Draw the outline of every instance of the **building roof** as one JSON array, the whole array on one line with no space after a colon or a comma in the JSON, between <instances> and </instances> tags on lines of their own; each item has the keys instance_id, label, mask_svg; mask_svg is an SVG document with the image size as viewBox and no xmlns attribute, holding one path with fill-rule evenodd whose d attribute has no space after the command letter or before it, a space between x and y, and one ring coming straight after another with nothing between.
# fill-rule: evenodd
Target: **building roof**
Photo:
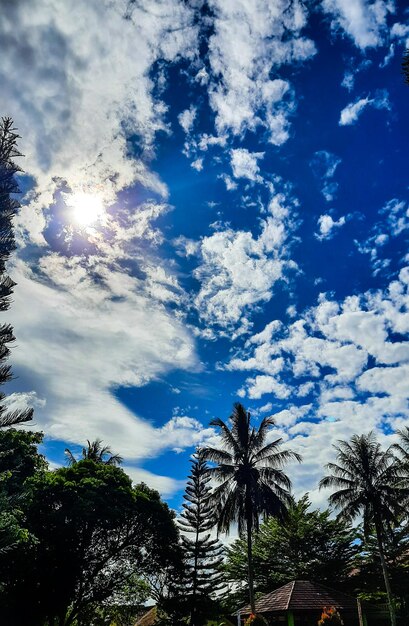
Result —
<instances>
[{"instance_id":1,"label":"building roof","mask_svg":"<svg viewBox=\"0 0 409 626\"><path fill-rule=\"evenodd\" d=\"M152 608L136 621L135 626L151 626L156 623L157 614L157 610L156 606L152 607Z\"/></svg>"},{"instance_id":2,"label":"building roof","mask_svg":"<svg viewBox=\"0 0 409 626\"><path fill-rule=\"evenodd\" d=\"M314 610L321 609L325 606L333 606L342 610L357 610L357 602L355 598L344 593L314 582L303 580L294 580L279 588L263 596L256 601L256 613L282 612L289 610L297 611L304 610ZM250 604L238 611L242 614L246 614L250 613Z\"/></svg>"}]
</instances>

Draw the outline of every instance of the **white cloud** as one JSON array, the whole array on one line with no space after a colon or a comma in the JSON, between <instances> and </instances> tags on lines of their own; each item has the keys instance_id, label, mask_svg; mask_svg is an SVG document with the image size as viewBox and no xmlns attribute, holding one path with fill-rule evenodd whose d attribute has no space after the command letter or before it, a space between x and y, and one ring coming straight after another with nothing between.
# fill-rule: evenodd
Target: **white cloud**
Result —
<instances>
[{"instance_id":1,"label":"white cloud","mask_svg":"<svg viewBox=\"0 0 409 626\"><path fill-rule=\"evenodd\" d=\"M231 165L234 178L246 178L253 181L262 181L260 174L259 176L260 169L258 165L258 160L264 158L264 152L253 153L243 148L230 150L231 160Z\"/></svg>"},{"instance_id":2,"label":"white cloud","mask_svg":"<svg viewBox=\"0 0 409 626\"><path fill-rule=\"evenodd\" d=\"M367 97L359 100L346 106L341 112L339 124L344 126L354 124L365 108L370 102L370 99Z\"/></svg>"},{"instance_id":3,"label":"white cloud","mask_svg":"<svg viewBox=\"0 0 409 626\"><path fill-rule=\"evenodd\" d=\"M99 436L128 459L140 459L153 454L164 447L182 446L187 428L190 436L184 441L192 441L192 426L178 424L173 440L163 432L159 437L157 428L130 411L116 399L113 390L119 387L140 386L175 367L186 368L197 367L193 340L181 322L168 314L162 304L141 289L137 279L107 269L105 279L94 282L91 269L78 259L71 265L62 259L53 257L52 262L53 282L45 275L39 280L21 262L12 273L18 282L13 309L13 322L19 337L18 345L13 352L13 361L20 385L25 385L28 378L40 397L46 399L46 406L36 406L36 424L52 438L78 443ZM30 305L30 316L26 316L28 301ZM104 269L101 264L98 269L101 273ZM152 291L149 284L145 290Z\"/></svg>"},{"instance_id":4,"label":"white cloud","mask_svg":"<svg viewBox=\"0 0 409 626\"><path fill-rule=\"evenodd\" d=\"M288 236L294 228L294 208L290 205L293 201L282 194L275 194L270 202L267 217L261 221L261 232L256 238L250 231L235 231L230 228L216 232L210 236L204 237L201 243L201 252L202 262L195 271L195 276L201 283L201 288L195 300L196 307L201 317L207 324L214 325L222 330L237 327L247 328L246 312L259 303L266 302L271 299L275 283L285 278L287 271L294 268L294 263L288 259Z\"/></svg>"},{"instance_id":5,"label":"white cloud","mask_svg":"<svg viewBox=\"0 0 409 626\"><path fill-rule=\"evenodd\" d=\"M36 180L36 191L32 194L30 205L22 210L18 228L27 230L32 240L44 245L43 230L45 223L42 210L52 203L54 190L65 181L71 189L97 191L110 204L118 191L138 181L166 196L166 187L146 167L141 160L129 159L126 137L131 134L138 136L144 149L150 153L157 130L166 130L165 105L152 94L156 83L148 75L153 63L161 59L171 61L181 55L191 57L195 54L197 28L193 26L193 15L186 6L174 0L166 5L155 0L148 5L94 0L85 3L76 0L68 5L55 0L36 0L32 2L9 3L3 6L0 33L3 45L0 61L0 108L4 114L11 113L24 141L23 152L27 155L23 169Z\"/></svg>"},{"instance_id":6,"label":"white cloud","mask_svg":"<svg viewBox=\"0 0 409 626\"><path fill-rule=\"evenodd\" d=\"M346 220L345 216L341 216L338 220L334 220L329 214L325 214L318 217L319 233L315 236L320 240L326 240L330 239L335 235L334 231L338 229L345 224Z\"/></svg>"},{"instance_id":7,"label":"white cloud","mask_svg":"<svg viewBox=\"0 0 409 626\"><path fill-rule=\"evenodd\" d=\"M124 465L123 468L126 473L131 477L134 483L140 483L142 482L146 484L150 487L157 490L164 498L173 496L176 492L184 489L186 484L186 480L178 480L166 476L155 474L144 469L132 466L133 465Z\"/></svg>"},{"instance_id":8,"label":"white cloud","mask_svg":"<svg viewBox=\"0 0 409 626\"><path fill-rule=\"evenodd\" d=\"M240 391L237 393L241 396L247 395L251 399L259 399L264 395L268 393L277 398L284 399L289 397L291 393L290 389L285 385L277 381L273 376L262 375L258 375L254 378L248 378L246 382L246 390Z\"/></svg>"},{"instance_id":9,"label":"white cloud","mask_svg":"<svg viewBox=\"0 0 409 626\"><path fill-rule=\"evenodd\" d=\"M185 110L179 114L178 119L179 123L183 129L185 133L189 133L192 130L197 113L196 107L192 106L190 108Z\"/></svg>"},{"instance_id":10,"label":"white cloud","mask_svg":"<svg viewBox=\"0 0 409 626\"><path fill-rule=\"evenodd\" d=\"M284 63L302 61L315 55L315 47L312 41L300 36L307 20L307 14L301 2L295 1L289 6L282 0L272 3L267 0L244 0L239 4L233 0L211 0L210 9L214 15L214 31L209 41L209 60L212 74L209 84L210 105L216 113L216 128L219 134L229 131L235 135L241 135L247 130L253 131L259 126L265 127L269 135L269 142L281 146L288 138L288 116L293 107L292 95L288 82L279 78L271 79L270 71Z\"/></svg>"},{"instance_id":11,"label":"white cloud","mask_svg":"<svg viewBox=\"0 0 409 626\"><path fill-rule=\"evenodd\" d=\"M348 297L340 303L322 296L317 306L306 311L301 318L286 326L281 323L270 323L263 331L247 341L243 354L232 358L226 366L230 370L252 372L240 391L242 397L257 398L270 394L279 398L307 396L313 400L314 409L311 415L323 419L340 420L359 431L359 419L364 419L372 411L372 419L365 424L365 430L387 418L391 424L403 415L409 418L408 393L409 343L403 339L397 340L396 335L409 335L409 268L403 268L397 280L391 282L385 291L368 292L357 296ZM305 393L297 393L306 384ZM317 426L306 425L309 430Z\"/></svg>"},{"instance_id":12,"label":"white cloud","mask_svg":"<svg viewBox=\"0 0 409 626\"><path fill-rule=\"evenodd\" d=\"M363 50L370 47L375 47L383 45L387 31L387 19L389 14L394 12L394 3L390 0L375 0L371 2L370 0L323 0L322 5L324 11L332 15L332 26L335 31L342 30L352 39L356 46Z\"/></svg>"},{"instance_id":13,"label":"white cloud","mask_svg":"<svg viewBox=\"0 0 409 626\"><path fill-rule=\"evenodd\" d=\"M340 116L339 125L343 126L355 124L360 116L367 107L370 106L377 109L383 109L390 110L390 105L388 93L385 91L379 91L372 99L368 97L360 99L353 103L348 104L341 112Z\"/></svg>"}]
</instances>

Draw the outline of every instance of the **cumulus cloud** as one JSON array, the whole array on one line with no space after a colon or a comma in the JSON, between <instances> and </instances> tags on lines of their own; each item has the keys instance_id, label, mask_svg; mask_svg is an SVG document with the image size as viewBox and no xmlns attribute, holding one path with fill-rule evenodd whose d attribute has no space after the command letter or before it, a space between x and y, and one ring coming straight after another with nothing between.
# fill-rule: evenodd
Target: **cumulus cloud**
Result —
<instances>
[{"instance_id":1,"label":"cumulus cloud","mask_svg":"<svg viewBox=\"0 0 409 626\"><path fill-rule=\"evenodd\" d=\"M248 324L246 313L256 305L270 300L277 281L285 279L287 272L296 266L288 257L289 234L294 230L294 201L278 192L272 198L267 209L268 216L260 222L260 232L257 237L248 231L236 231L231 228L217 231L213 235L203 238L201 242L201 263L195 271L195 276L201 282L200 290L195 300L196 307L203 321L218 328L222 331L239 327L246 329Z\"/></svg>"},{"instance_id":2,"label":"cumulus cloud","mask_svg":"<svg viewBox=\"0 0 409 626\"><path fill-rule=\"evenodd\" d=\"M264 152L253 153L244 148L230 150L232 172L235 178L246 178L253 181L262 181L262 177L259 175L260 169L258 164L258 160L264 158Z\"/></svg>"},{"instance_id":3,"label":"cumulus cloud","mask_svg":"<svg viewBox=\"0 0 409 626\"><path fill-rule=\"evenodd\" d=\"M387 21L388 15L394 12L394 3L387 0L376 0L372 2L367 0L323 0L322 4L323 10L332 16L332 27L335 32L342 31L349 36L357 47L363 50L367 48L380 46L384 43L387 32Z\"/></svg>"},{"instance_id":4,"label":"cumulus cloud","mask_svg":"<svg viewBox=\"0 0 409 626\"><path fill-rule=\"evenodd\" d=\"M208 87L211 106L216 114L216 128L219 134L230 132L235 135L241 135L248 130L253 131L259 126L266 127L271 144L281 145L289 138L288 117L294 106L289 81L271 77L271 70L285 63L303 61L313 56L316 50L312 41L302 36L301 32L307 22L307 13L301 2L295 1L289 6L282 0L272 3L267 0L247 1L238 4L233 0L211 0L210 8L214 15L214 31L209 41L209 58L211 77Z\"/></svg>"},{"instance_id":5,"label":"cumulus cloud","mask_svg":"<svg viewBox=\"0 0 409 626\"><path fill-rule=\"evenodd\" d=\"M345 224L346 220L345 216L340 217L338 220L334 220L331 216L332 215L324 214L318 217L319 233L315 235L319 240L330 239L334 236L336 230Z\"/></svg>"},{"instance_id":6,"label":"cumulus cloud","mask_svg":"<svg viewBox=\"0 0 409 626\"><path fill-rule=\"evenodd\" d=\"M232 358L226 367L232 370L257 372L261 379L257 385L257 376L248 378L245 389L250 397L260 397L266 393L274 393L273 386L292 383L292 394L295 394L300 384L317 381L322 402L328 405L330 396L333 401L346 400L359 405L356 395L357 390L375 393L388 393L392 398L396 395L401 395L401 388L406 394L407 387L401 387L399 381L404 380L409 354L408 342L395 339L397 335L406 335L409 330L408 268L403 268L399 275L399 279L391 283L386 291L371 292L347 298L341 304L322 296L318 305L304 313L303 317L286 326L279 322L272 322L260 333L247 341L245 355ZM314 387L310 387L308 393L315 393ZM399 392L394 393L394 386Z\"/></svg>"},{"instance_id":7,"label":"cumulus cloud","mask_svg":"<svg viewBox=\"0 0 409 626\"><path fill-rule=\"evenodd\" d=\"M355 124L365 109L370 106L376 109L383 109L390 110L389 96L386 90L378 93L374 98L367 97L359 99L353 103L348 104L341 112L340 116L339 125L343 126Z\"/></svg>"},{"instance_id":8,"label":"cumulus cloud","mask_svg":"<svg viewBox=\"0 0 409 626\"><path fill-rule=\"evenodd\" d=\"M185 133L189 133L192 130L197 113L197 109L193 105L188 109L184 110L183 112L179 114L178 119L179 123L183 129Z\"/></svg>"}]
</instances>

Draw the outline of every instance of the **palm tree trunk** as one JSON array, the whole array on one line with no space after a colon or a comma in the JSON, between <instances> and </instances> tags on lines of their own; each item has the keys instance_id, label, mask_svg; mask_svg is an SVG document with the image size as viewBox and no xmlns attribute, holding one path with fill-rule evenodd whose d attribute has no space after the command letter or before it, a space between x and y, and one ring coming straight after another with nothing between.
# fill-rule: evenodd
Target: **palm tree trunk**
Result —
<instances>
[{"instance_id":1,"label":"palm tree trunk","mask_svg":"<svg viewBox=\"0 0 409 626\"><path fill-rule=\"evenodd\" d=\"M375 526L377 538L379 554L382 568L386 591L388 599L389 610L390 616L391 626L396 626L396 617L393 596L385 557L382 534L382 529L381 525L377 519L375 522Z\"/></svg>"},{"instance_id":2,"label":"palm tree trunk","mask_svg":"<svg viewBox=\"0 0 409 626\"><path fill-rule=\"evenodd\" d=\"M253 572L252 546L252 521L249 516L247 519L247 550L248 572L249 596L250 601L251 613L255 613L254 587Z\"/></svg>"}]
</instances>

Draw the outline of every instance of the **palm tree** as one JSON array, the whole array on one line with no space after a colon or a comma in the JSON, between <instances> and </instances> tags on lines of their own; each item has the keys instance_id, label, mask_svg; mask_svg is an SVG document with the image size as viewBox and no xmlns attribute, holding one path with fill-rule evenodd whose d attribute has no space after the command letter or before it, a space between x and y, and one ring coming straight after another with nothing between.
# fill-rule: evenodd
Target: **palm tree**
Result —
<instances>
[{"instance_id":1,"label":"palm tree","mask_svg":"<svg viewBox=\"0 0 409 626\"><path fill-rule=\"evenodd\" d=\"M399 519L404 512L403 504L407 495L407 483L404 479L401 465L393 453L392 446L383 452L373 432L366 435L354 435L349 442L341 441L334 447L337 452L337 463L328 463L325 468L331 473L320 480L320 488L339 488L329 496L329 502L340 511L339 517L346 522L351 522L362 514L364 525L364 536L369 537L371 528L375 529L379 553L388 601L392 626L396 626L396 618L385 553L385 545L393 527L399 524Z\"/></svg>"},{"instance_id":2,"label":"palm tree","mask_svg":"<svg viewBox=\"0 0 409 626\"><path fill-rule=\"evenodd\" d=\"M404 427L396 432L399 436L400 441L392 446L393 450L397 452L402 468L404 475L404 480L409 480L409 427ZM409 497L406 501L406 519L409 520Z\"/></svg>"},{"instance_id":3,"label":"palm tree","mask_svg":"<svg viewBox=\"0 0 409 626\"><path fill-rule=\"evenodd\" d=\"M121 465L123 458L117 454L113 454L111 448L108 446L102 446L102 441L98 438L92 442L87 439L87 447L82 449L82 458L107 465ZM75 464L77 460L71 451L67 447L65 450L69 465Z\"/></svg>"},{"instance_id":4,"label":"palm tree","mask_svg":"<svg viewBox=\"0 0 409 626\"><path fill-rule=\"evenodd\" d=\"M281 468L288 462L295 459L300 462L302 457L290 450L281 450L281 437L266 445L266 440L270 427L275 423L272 417L263 418L258 430L250 425L250 415L240 403L235 403L230 419L231 427L217 417L209 423L219 429L223 448L206 447L201 451L202 457L217 465L208 470L210 476L220 484L213 490L212 501L216 515L218 532L228 532L232 523L237 522L240 536L246 533L247 547L249 595L251 611L255 612L252 554L252 532L258 532L260 517L270 516L283 517L292 501L290 493L291 481Z\"/></svg>"}]
</instances>

